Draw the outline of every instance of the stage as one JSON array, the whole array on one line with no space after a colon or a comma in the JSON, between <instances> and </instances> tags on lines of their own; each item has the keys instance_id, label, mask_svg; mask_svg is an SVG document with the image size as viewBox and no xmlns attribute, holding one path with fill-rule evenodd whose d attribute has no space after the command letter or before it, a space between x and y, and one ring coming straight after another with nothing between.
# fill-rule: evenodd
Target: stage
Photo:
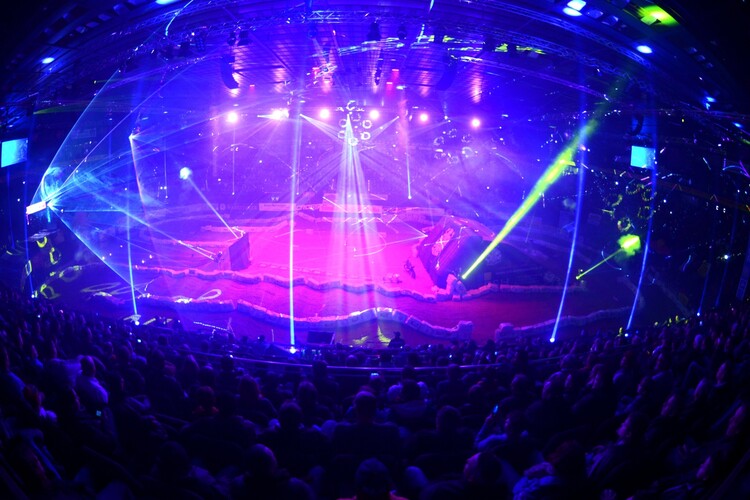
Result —
<instances>
[{"instance_id":1,"label":"stage","mask_svg":"<svg viewBox=\"0 0 750 500\"><path fill-rule=\"evenodd\" d=\"M447 220L457 223L475 239L490 240L495 232L475 221L400 208L365 214L330 213L304 206L291 221L289 214L264 213L249 219L237 219L219 225L216 218L201 218L186 211L184 218L169 218L129 234L130 252L115 252L89 259L86 264L66 267L47 280L43 295L81 307L101 308L102 303L123 318L137 314L142 321L155 316L180 319L185 328L195 330L225 329L254 338L260 335L279 343L307 343L310 332L346 344L376 346L386 344L394 331L401 331L410 344L473 339L479 342L505 334L529 334L549 332L558 314L568 264L569 234L558 228L543 226L538 219L529 218L528 225L503 241L493 265L482 269L475 286L465 290L440 288L434 281L419 254L420 245ZM575 330L590 324L613 328L626 322L635 295L623 275L606 266L583 281L570 280L561 314L561 328ZM118 225L97 234L103 249L124 238ZM578 249L577 267L588 265L596 258Z\"/></svg>"}]
</instances>

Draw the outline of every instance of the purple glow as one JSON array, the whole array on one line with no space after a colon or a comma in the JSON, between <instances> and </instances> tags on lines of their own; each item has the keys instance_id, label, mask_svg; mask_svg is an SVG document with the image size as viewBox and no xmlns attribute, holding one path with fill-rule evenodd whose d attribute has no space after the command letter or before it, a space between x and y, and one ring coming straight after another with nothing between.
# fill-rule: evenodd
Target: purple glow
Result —
<instances>
[{"instance_id":1,"label":"purple glow","mask_svg":"<svg viewBox=\"0 0 750 500\"><path fill-rule=\"evenodd\" d=\"M379 110L375 109L371 109L369 113L369 117L371 120L375 120L379 118L380 116L380 114Z\"/></svg>"},{"instance_id":2,"label":"purple glow","mask_svg":"<svg viewBox=\"0 0 750 500\"><path fill-rule=\"evenodd\" d=\"M234 111L229 111L231 112L227 113L226 120L229 123L237 123L239 119L239 117L238 113Z\"/></svg>"},{"instance_id":3,"label":"purple glow","mask_svg":"<svg viewBox=\"0 0 750 500\"><path fill-rule=\"evenodd\" d=\"M331 115L331 111L327 108L324 108L320 111L319 116L320 118L324 120L325 120L329 119Z\"/></svg>"}]
</instances>

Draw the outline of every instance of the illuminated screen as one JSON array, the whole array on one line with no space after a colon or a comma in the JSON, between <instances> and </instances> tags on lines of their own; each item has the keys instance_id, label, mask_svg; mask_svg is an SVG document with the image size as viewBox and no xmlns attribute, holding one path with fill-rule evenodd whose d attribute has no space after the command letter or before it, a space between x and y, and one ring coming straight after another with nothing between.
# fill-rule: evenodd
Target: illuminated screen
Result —
<instances>
[{"instance_id":1,"label":"illuminated screen","mask_svg":"<svg viewBox=\"0 0 750 500\"><path fill-rule=\"evenodd\" d=\"M649 148L636 146L632 146L631 153L631 166L641 168L653 168L655 164L656 156L655 148Z\"/></svg>"},{"instance_id":2,"label":"illuminated screen","mask_svg":"<svg viewBox=\"0 0 750 500\"><path fill-rule=\"evenodd\" d=\"M15 139L17 140L6 141L2 142L1 153L1 161L0 166L5 167L26 161L27 157L28 139Z\"/></svg>"}]
</instances>

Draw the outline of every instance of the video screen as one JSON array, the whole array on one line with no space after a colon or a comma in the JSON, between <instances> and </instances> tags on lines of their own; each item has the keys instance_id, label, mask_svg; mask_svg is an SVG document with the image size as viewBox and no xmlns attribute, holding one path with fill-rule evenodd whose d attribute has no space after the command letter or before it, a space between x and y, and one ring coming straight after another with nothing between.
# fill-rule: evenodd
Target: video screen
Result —
<instances>
[{"instance_id":1,"label":"video screen","mask_svg":"<svg viewBox=\"0 0 750 500\"><path fill-rule=\"evenodd\" d=\"M650 148L637 146L632 146L631 153L631 166L639 168L654 168L656 161L656 152L654 148Z\"/></svg>"},{"instance_id":2,"label":"video screen","mask_svg":"<svg viewBox=\"0 0 750 500\"><path fill-rule=\"evenodd\" d=\"M28 143L28 139L24 138L25 139L19 139L2 142L1 151L1 158L0 167L5 167L17 164L26 161L27 157Z\"/></svg>"}]
</instances>

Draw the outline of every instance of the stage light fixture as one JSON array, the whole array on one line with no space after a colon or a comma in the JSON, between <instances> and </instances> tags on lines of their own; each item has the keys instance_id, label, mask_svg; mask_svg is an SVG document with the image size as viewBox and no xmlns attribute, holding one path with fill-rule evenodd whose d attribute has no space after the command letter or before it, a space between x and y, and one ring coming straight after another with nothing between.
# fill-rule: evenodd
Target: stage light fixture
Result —
<instances>
[{"instance_id":1,"label":"stage light fixture","mask_svg":"<svg viewBox=\"0 0 750 500\"><path fill-rule=\"evenodd\" d=\"M227 122L233 124L238 122L239 118L239 117L238 113L234 111L230 111L227 115L226 120Z\"/></svg>"},{"instance_id":2,"label":"stage light fixture","mask_svg":"<svg viewBox=\"0 0 750 500\"><path fill-rule=\"evenodd\" d=\"M419 114L419 121L423 123L425 123L429 120L429 116L427 113L423 112Z\"/></svg>"},{"instance_id":3,"label":"stage light fixture","mask_svg":"<svg viewBox=\"0 0 750 500\"><path fill-rule=\"evenodd\" d=\"M191 177L192 173L191 169L187 167L182 167L179 172L179 176L181 180L187 180Z\"/></svg>"},{"instance_id":4,"label":"stage light fixture","mask_svg":"<svg viewBox=\"0 0 750 500\"><path fill-rule=\"evenodd\" d=\"M569 16L574 17L578 17L582 15L580 11L577 10L570 7L565 7L562 12Z\"/></svg>"},{"instance_id":5,"label":"stage light fixture","mask_svg":"<svg viewBox=\"0 0 750 500\"><path fill-rule=\"evenodd\" d=\"M375 120L379 118L380 117L380 113L379 110L375 109L373 109L369 111L369 115L368 115L371 120Z\"/></svg>"},{"instance_id":6,"label":"stage light fixture","mask_svg":"<svg viewBox=\"0 0 750 500\"><path fill-rule=\"evenodd\" d=\"M324 108L320 111L319 116L320 118L324 120L326 120L331 117L331 112L328 108Z\"/></svg>"},{"instance_id":7,"label":"stage light fixture","mask_svg":"<svg viewBox=\"0 0 750 500\"><path fill-rule=\"evenodd\" d=\"M470 121L472 127L475 128L476 128L480 127L481 123L480 119L475 117L476 118L472 118L471 123Z\"/></svg>"},{"instance_id":8,"label":"stage light fixture","mask_svg":"<svg viewBox=\"0 0 750 500\"><path fill-rule=\"evenodd\" d=\"M567 2L567 6L570 8L580 12L583 8L584 7L586 6L587 2L583 0L571 0Z\"/></svg>"},{"instance_id":9,"label":"stage light fixture","mask_svg":"<svg viewBox=\"0 0 750 500\"><path fill-rule=\"evenodd\" d=\"M482 53L487 52L494 52L497 47L497 43L493 36L489 35L488 34L485 38L481 51Z\"/></svg>"},{"instance_id":10,"label":"stage light fixture","mask_svg":"<svg viewBox=\"0 0 750 500\"><path fill-rule=\"evenodd\" d=\"M433 41L437 44L442 44L446 35L445 30L442 26L436 26L433 36L434 37Z\"/></svg>"},{"instance_id":11,"label":"stage light fixture","mask_svg":"<svg viewBox=\"0 0 750 500\"><path fill-rule=\"evenodd\" d=\"M404 24L401 24L398 29L397 32L398 39L402 41L406 39L407 33L407 32L406 28Z\"/></svg>"},{"instance_id":12,"label":"stage light fixture","mask_svg":"<svg viewBox=\"0 0 750 500\"><path fill-rule=\"evenodd\" d=\"M644 54L653 54L653 50L650 46L643 44L636 46L636 50L641 53Z\"/></svg>"},{"instance_id":13,"label":"stage light fixture","mask_svg":"<svg viewBox=\"0 0 750 500\"><path fill-rule=\"evenodd\" d=\"M379 23L376 21L370 24L370 26L367 34L366 41L372 42L381 41L381 35Z\"/></svg>"},{"instance_id":14,"label":"stage light fixture","mask_svg":"<svg viewBox=\"0 0 750 500\"><path fill-rule=\"evenodd\" d=\"M183 57L188 58L191 54L190 46L190 42L186 40L186 41L181 42L179 47L178 54L179 57Z\"/></svg>"},{"instance_id":15,"label":"stage light fixture","mask_svg":"<svg viewBox=\"0 0 750 500\"><path fill-rule=\"evenodd\" d=\"M317 25L314 23L310 23L308 26L307 34L308 38L313 39L314 39L318 36Z\"/></svg>"},{"instance_id":16,"label":"stage light fixture","mask_svg":"<svg viewBox=\"0 0 750 500\"><path fill-rule=\"evenodd\" d=\"M54 62L55 58L50 56L43 58L41 61L42 64L47 65L53 62Z\"/></svg>"},{"instance_id":17,"label":"stage light fixture","mask_svg":"<svg viewBox=\"0 0 750 500\"><path fill-rule=\"evenodd\" d=\"M238 46L242 46L249 45L251 41L250 40L250 32L247 30L242 30L239 32L239 36L237 44Z\"/></svg>"}]
</instances>

